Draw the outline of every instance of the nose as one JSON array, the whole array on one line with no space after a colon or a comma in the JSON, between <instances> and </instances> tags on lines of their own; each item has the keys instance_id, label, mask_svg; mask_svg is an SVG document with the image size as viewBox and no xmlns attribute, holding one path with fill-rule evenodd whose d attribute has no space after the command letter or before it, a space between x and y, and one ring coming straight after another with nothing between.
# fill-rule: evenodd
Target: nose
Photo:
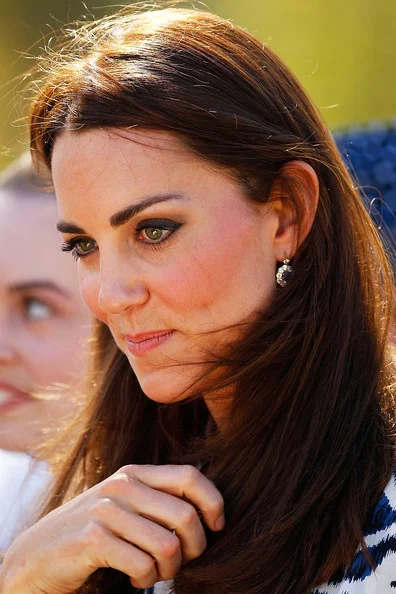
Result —
<instances>
[{"instance_id":1,"label":"nose","mask_svg":"<svg viewBox=\"0 0 396 594\"><path fill-rule=\"evenodd\" d=\"M110 272L101 270L101 276L100 287L98 295L98 304L101 310L108 314L116 314L121 313L130 308L144 305L148 300L150 295L147 286L141 279L133 278L126 272L123 274L119 269Z\"/></svg>"}]
</instances>

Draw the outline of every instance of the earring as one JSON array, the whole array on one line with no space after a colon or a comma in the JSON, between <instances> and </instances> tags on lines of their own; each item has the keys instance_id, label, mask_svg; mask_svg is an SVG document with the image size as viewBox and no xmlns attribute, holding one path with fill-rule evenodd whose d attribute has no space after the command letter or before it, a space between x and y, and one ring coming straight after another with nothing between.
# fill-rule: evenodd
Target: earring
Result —
<instances>
[{"instance_id":1,"label":"earring","mask_svg":"<svg viewBox=\"0 0 396 594\"><path fill-rule=\"evenodd\" d=\"M283 265L278 268L276 275L276 280L278 284L282 287L286 286L286 285L290 278L292 272L292 268L289 264L290 260L286 258L283 262Z\"/></svg>"}]
</instances>

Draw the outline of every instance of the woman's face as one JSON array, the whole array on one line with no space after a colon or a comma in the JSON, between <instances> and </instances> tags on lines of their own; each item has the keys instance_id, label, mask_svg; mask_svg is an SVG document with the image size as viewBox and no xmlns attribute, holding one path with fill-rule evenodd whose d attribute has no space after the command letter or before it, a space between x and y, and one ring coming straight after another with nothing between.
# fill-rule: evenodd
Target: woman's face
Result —
<instances>
[{"instance_id":1,"label":"woman's face","mask_svg":"<svg viewBox=\"0 0 396 594\"><path fill-rule=\"evenodd\" d=\"M66 249L71 250L78 259L79 278L82 295L91 311L108 325L120 349L126 354L143 390L148 397L159 402L169 402L179 398L203 370L201 364L224 350L239 330L231 330L226 327L249 320L270 298L275 286L276 255L273 246L278 224L277 216L271 207L253 204L245 198L241 189L225 172L211 166L188 151L176 137L168 132L91 130L82 132L64 132L55 143L52 167L61 220L57 226L63 234Z\"/></svg>"},{"instance_id":2,"label":"woman's face","mask_svg":"<svg viewBox=\"0 0 396 594\"><path fill-rule=\"evenodd\" d=\"M90 316L80 296L74 266L60 250L60 242L56 230L57 209L55 200L49 196L32 195L16 196L13 190L2 188L0 192L0 448L24 451L31 451L76 411L76 405L73 398L77 383L81 381L85 367L85 357L81 351L81 341L88 336L90 328ZM57 398L37 398L33 394L47 391L55 384L69 384L65 396Z\"/></svg>"}]
</instances>

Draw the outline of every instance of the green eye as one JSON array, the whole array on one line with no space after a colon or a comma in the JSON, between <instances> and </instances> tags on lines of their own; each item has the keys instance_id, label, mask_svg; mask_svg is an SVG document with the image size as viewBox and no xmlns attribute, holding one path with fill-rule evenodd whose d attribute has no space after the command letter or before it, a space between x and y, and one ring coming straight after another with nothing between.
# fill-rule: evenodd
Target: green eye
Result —
<instances>
[{"instance_id":1,"label":"green eye","mask_svg":"<svg viewBox=\"0 0 396 594\"><path fill-rule=\"evenodd\" d=\"M143 221L137 226L136 233L136 237L139 242L146 245L147 247L160 248L183 224L167 219L161 219L152 219Z\"/></svg>"},{"instance_id":2,"label":"green eye","mask_svg":"<svg viewBox=\"0 0 396 594\"><path fill-rule=\"evenodd\" d=\"M93 250L95 246L95 242L93 240L87 239L80 239L76 244L76 248L79 253L83 255L88 253Z\"/></svg>"},{"instance_id":3,"label":"green eye","mask_svg":"<svg viewBox=\"0 0 396 594\"><path fill-rule=\"evenodd\" d=\"M151 241L158 241L162 239L163 239L163 234L167 232L166 230L154 227L148 227L144 229L144 233L147 239Z\"/></svg>"},{"instance_id":4,"label":"green eye","mask_svg":"<svg viewBox=\"0 0 396 594\"><path fill-rule=\"evenodd\" d=\"M95 240L88 238L75 238L69 241L65 241L62 243L61 250L65 252L70 252L76 260L78 260L90 255L90 254L94 252L97 246Z\"/></svg>"}]
</instances>

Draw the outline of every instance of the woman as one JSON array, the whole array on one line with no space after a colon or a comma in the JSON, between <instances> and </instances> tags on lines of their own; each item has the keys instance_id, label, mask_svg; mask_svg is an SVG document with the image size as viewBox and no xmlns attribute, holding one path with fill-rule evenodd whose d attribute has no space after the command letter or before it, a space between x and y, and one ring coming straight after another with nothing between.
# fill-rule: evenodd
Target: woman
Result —
<instances>
[{"instance_id":1,"label":"woman","mask_svg":"<svg viewBox=\"0 0 396 594\"><path fill-rule=\"evenodd\" d=\"M72 33L72 41L50 58L31 107L31 139L34 158L51 169L60 209L58 228L64 239L63 249L76 257L82 296L97 318L96 391L84 433L61 473L46 516L18 538L4 559L1 593L132 592L139 588L180 594L223 593L391 592L395 581L395 395L388 347L389 323L393 313L392 276L384 251L329 135L299 84L276 55L244 31L209 13L174 9L134 14L129 10Z\"/></svg>"},{"instance_id":2,"label":"woman","mask_svg":"<svg viewBox=\"0 0 396 594\"><path fill-rule=\"evenodd\" d=\"M43 491L50 478L44 452L41 447L50 437L62 432L62 428L76 413L79 407L76 391L86 367L86 349L81 348L90 331L90 315L80 295L73 265L59 251L59 241L55 229L57 213L56 202L52 194L46 193L32 173L30 156L26 155L9 167L0 177L0 446L0 550L6 549L16 532L30 520L31 508L43 498ZM62 386L68 386L66 397L62 391ZM32 232L34 239L26 239Z\"/></svg>"}]
</instances>

